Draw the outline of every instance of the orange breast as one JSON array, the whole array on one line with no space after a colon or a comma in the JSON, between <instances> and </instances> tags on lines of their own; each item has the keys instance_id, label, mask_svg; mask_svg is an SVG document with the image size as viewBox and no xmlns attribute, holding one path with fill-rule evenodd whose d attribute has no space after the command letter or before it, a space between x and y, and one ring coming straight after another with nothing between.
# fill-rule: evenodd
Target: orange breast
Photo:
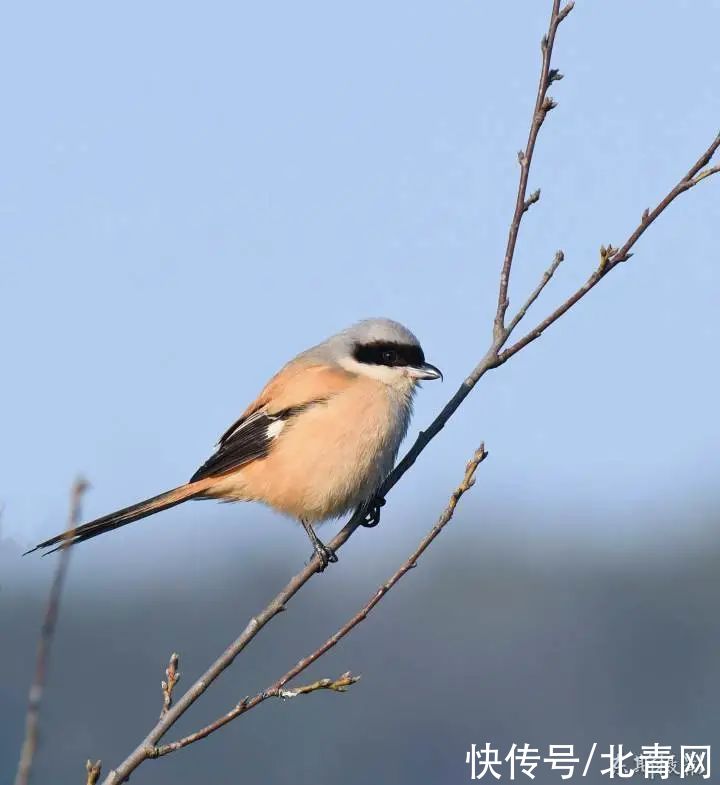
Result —
<instances>
[{"instance_id":1,"label":"orange breast","mask_svg":"<svg viewBox=\"0 0 720 785\"><path fill-rule=\"evenodd\" d=\"M316 405L288 423L275 441L268 456L218 480L211 493L219 498L260 501L288 515L310 521L317 521L341 515L370 497L392 467L401 440L406 430L410 412L410 398L370 379L361 379L334 395L327 403Z\"/></svg>"}]
</instances>

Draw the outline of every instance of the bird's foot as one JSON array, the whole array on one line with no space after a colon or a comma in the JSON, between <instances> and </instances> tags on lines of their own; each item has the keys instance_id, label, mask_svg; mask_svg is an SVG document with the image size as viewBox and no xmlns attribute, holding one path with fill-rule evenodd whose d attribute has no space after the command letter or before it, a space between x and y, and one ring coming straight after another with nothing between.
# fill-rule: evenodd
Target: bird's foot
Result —
<instances>
[{"instance_id":1,"label":"bird's foot","mask_svg":"<svg viewBox=\"0 0 720 785\"><path fill-rule=\"evenodd\" d=\"M367 504L364 511L364 517L361 525L367 528L375 527L380 521L381 513L381 509L386 503L386 499L375 495Z\"/></svg>"},{"instance_id":2,"label":"bird's foot","mask_svg":"<svg viewBox=\"0 0 720 785\"><path fill-rule=\"evenodd\" d=\"M338 558L334 550L321 541L315 532L311 524L308 521L300 520L313 546L314 551L313 556L317 556L320 562L319 572L323 572L329 563L336 563Z\"/></svg>"},{"instance_id":3,"label":"bird's foot","mask_svg":"<svg viewBox=\"0 0 720 785\"><path fill-rule=\"evenodd\" d=\"M334 563L338 562L338 557L333 549L323 543L317 538L315 542L313 542L314 551L313 555L316 555L320 561L321 566L320 567L319 572L323 572L329 563Z\"/></svg>"}]
</instances>

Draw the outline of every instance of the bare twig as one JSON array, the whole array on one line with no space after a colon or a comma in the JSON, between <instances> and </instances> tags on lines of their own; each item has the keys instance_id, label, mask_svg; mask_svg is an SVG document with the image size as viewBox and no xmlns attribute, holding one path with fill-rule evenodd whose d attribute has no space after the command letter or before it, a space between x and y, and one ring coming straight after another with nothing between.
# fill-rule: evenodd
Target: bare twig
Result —
<instances>
[{"instance_id":1,"label":"bare twig","mask_svg":"<svg viewBox=\"0 0 720 785\"><path fill-rule=\"evenodd\" d=\"M514 330L518 324L524 317L529 309L534 303L550 280L559 266L564 260L564 251L558 250L555 255L553 262L543 275L539 283L512 319L507 328L507 334L510 335Z\"/></svg>"},{"instance_id":2,"label":"bare twig","mask_svg":"<svg viewBox=\"0 0 720 785\"><path fill-rule=\"evenodd\" d=\"M442 429L470 392L487 371L500 366L526 346L538 338L542 333L588 293L609 271L633 255L629 252L647 229L670 205L680 195L696 185L702 180L720 171L720 166L704 169L720 147L720 133L682 179L658 204L652 211L645 209L638 226L618 250L611 247L612 255L607 259L607 247L604 262L602 252L600 264L583 285L560 306L522 338L501 352L518 320L513 319L510 324L493 342L483 357L443 409L425 431L421 431L412 446L388 477L383 485L382 492L386 494L412 466L429 443ZM524 305L519 313L524 314L527 309ZM535 298L531 295L528 301L533 302ZM538 288L543 289L542 279Z\"/></svg>"},{"instance_id":3,"label":"bare twig","mask_svg":"<svg viewBox=\"0 0 720 785\"><path fill-rule=\"evenodd\" d=\"M147 758L152 757L157 743L177 721L235 659L266 624L285 609L286 605L292 598L322 566L316 554L302 570L289 581L286 585L261 612L251 618L243 631L170 708L165 712L139 745L135 749L117 768L109 772L103 781L103 785L115 785L122 782ZM328 545L336 551L344 544L363 520L363 516L359 510Z\"/></svg>"},{"instance_id":4,"label":"bare twig","mask_svg":"<svg viewBox=\"0 0 720 785\"><path fill-rule=\"evenodd\" d=\"M523 213L527 211L531 206L539 201L541 195L541 191L542 190L538 189L533 192L524 200L523 209Z\"/></svg>"},{"instance_id":5,"label":"bare twig","mask_svg":"<svg viewBox=\"0 0 720 785\"><path fill-rule=\"evenodd\" d=\"M102 763L100 759L93 763L89 758L86 762L86 785L96 785L102 770Z\"/></svg>"},{"instance_id":6,"label":"bare twig","mask_svg":"<svg viewBox=\"0 0 720 785\"><path fill-rule=\"evenodd\" d=\"M513 217L510 225L506 249L499 280L497 309L493 325L493 336L491 344L480 361L441 411L425 431L421 431L410 449L385 480L380 492L381 497L386 495L413 465L420 454L442 429L470 392L487 372L501 364L500 352L519 323L545 287L564 258L562 250L557 252L552 265L544 274L535 289L506 327L505 320L508 304L508 288L522 217L530 205L539 199L539 191L526 196L529 175L538 134L547 114L558 104L546 95L550 84L563 78L557 69L550 68L555 38L559 25L573 9L575 3L569 2L561 8L559 0L553 0L548 30L541 40L542 57L537 93L526 148L518 153L520 173Z\"/></svg>"},{"instance_id":7,"label":"bare twig","mask_svg":"<svg viewBox=\"0 0 720 785\"><path fill-rule=\"evenodd\" d=\"M15 779L15 785L28 785L33 762L38 743L39 714L47 673L49 657L59 613L60 601L69 562L69 549L63 548L57 564L47 603L38 643L33 681L29 693L25 727L25 735ZM71 532L76 528L80 520L80 510L82 497L88 486L84 479L78 477L71 490L67 529Z\"/></svg>"},{"instance_id":8,"label":"bare twig","mask_svg":"<svg viewBox=\"0 0 720 785\"><path fill-rule=\"evenodd\" d=\"M704 169L720 147L720 134L718 134L706 150L685 175L652 210L646 209L643 213L639 224L620 248L601 246L599 265L582 286L527 334L499 354L498 365L505 362L519 351L542 335L545 330L554 323L603 279L611 270L632 257L631 250L649 227L670 205L679 196L692 188L704 179L720 171L720 166L715 166Z\"/></svg>"},{"instance_id":9,"label":"bare twig","mask_svg":"<svg viewBox=\"0 0 720 785\"><path fill-rule=\"evenodd\" d=\"M463 480L453 493L446 507L431 530L421 541L417 548L354 616L312 653L301 660L271 686L252 698L246 698L228 712L198 731L174 742L156 748L152 757L159 757L175 751L208 736L228 723L261 703L269 697L292 697L318 689L338 689L338 681L332 682L327 678L304 687L285 690L284 686L332 648L360 623L402 577L415 566L424 552L452 518L460 498L474 485L476 471L479 465L488 455L482 444L466 466ZM344 674L339 681L341 689L354 682L360 677L353 677L349 672Z\"/></svg>"},{"instance_id":10,"label":"bare twig","mask_svg":"<svg viewBox=\"0 0 720 785\"><path fill-rule=\"evenodd\" d=\"M538 135L548 113L558 104L546 94L550 85L562 77L557 70L550 68L552 54L558 27L574 7L574 2L569 2L561 9L559 0L553 0L551 15L547 33L543 38L541 44L542 61L535 104L525 150L518 153L518 160L520 167L519 182L514 213L510 226L505 255L501 271L497 309L494 324L494 339L499 341L505 329L505 317L509 303L508 290L512 265L522 217L532 203L537 202L540 196L539 190L526 197L529 174Z\"/></svg>"},{"instance_id":11,"label":"bare twig","mask_svg":"<svg viewBox=\"0 0 720 785\"><path fill-rule=\"evenodd\" d=\"M144 760L160 757L202 739L271 697L280 697L284 686L334 645L361 621L399 579L414 566L419 557L451 519L460 497L473 485L475 469L487 454L482 446L467 466L463 482L454 493L442 516L414 553L388 581L378 591L363 609L317 650L297 664L270 687L252 698L245 698L228 712L197 732L169 744L158 746L157 742L207 687L204 683L205 679L215 679L232 661L256 633L257 629L253 624L258 618L253 619L244 632L195 684L181 698L160 720L144 740L123 763L107 775L103 785L112 785L123 782ZM293 595L307 579L298 585L301 576L312 566L308 565L303 572L292 580L281 594L294 590ZM264 610L270 613L266 618L261 614L263 625L276 614L280 595ZM348 537L339 542L341 535L349 528L350 522L333 541L331 547L339 547ZM217 671L221 660L223 667Z\"/></svg>"},{"instance_id":12,"label":"bare twig","mask_svg":"<svg viewBox=\"0 0 720 785\"><path fill-rule=\"evenodd\" d=\"M713 166L701 172L693 178L693 185L695 185L705 178L715 174L720 173L720 166Z\"/></svg>"},{"instance_id":13,"label":"bare twig","mask_svg":"<svg viewBox=\"0 0 720 785\"><path fill-rule=\"evenodd\" d=\"M180 674L178 670L179 662L179 654L173 653L170 658L168 666L165 671L166 679L161 682L161 686L163 695L163 705L160 716L161 718L165 715L172 705L174 687L180 678Z\"/></svg>"},{"instance_id":14,"label":"bare twig","mask_svg":"<svg viewBox=\"0 0 720 785\"><path fill-rule=\"evenodd\" d=\"M156 747L149 752L148 757L153 758L162 757L203 739L246 712L271 698L289 699L316 691L327 690L338 692L345 692L349 686L357 682L361 678L347 671L335 680L325 678L306 685L287 690L283 689L276 684L251 698L247 696L228 712L206 726L195 732L173 742Z\"/></svg>"},{"instance_id":15,"label":"bare twig","mask_svg":"<svg viewBox=\"0 0 720 785\"><path fill-rule=\"evenodd\" d=\"M316 681L310 684L290 689L279 689L278 696L284 699L289 699L312 692L322 690L329 690L339 692L346 692L349 686L359 681L360 676L354 676L349 670L333 681L327 678Z\"/></svg>"},{"instance_id":16,"label":"bare twig","mask_svg":"<svg viewBox=\"0 0 720 785\"><path fill-rule=\"evenodd\" d=\"M438 536L453 517L457 506L462 496L473 487L478 466L484 461L488 454L482 443L465 467L465 471L462 481L453 492L447 505L434 525L422 539L417 547L384 584L379 588L358 613L354 616L321 646L308 656L301 660L275 684L282 686L294 678L333 647L355 627L368 616L371 611L404 575L416 566L420 558L429 546Z\"/></svg>"}]
</instances>

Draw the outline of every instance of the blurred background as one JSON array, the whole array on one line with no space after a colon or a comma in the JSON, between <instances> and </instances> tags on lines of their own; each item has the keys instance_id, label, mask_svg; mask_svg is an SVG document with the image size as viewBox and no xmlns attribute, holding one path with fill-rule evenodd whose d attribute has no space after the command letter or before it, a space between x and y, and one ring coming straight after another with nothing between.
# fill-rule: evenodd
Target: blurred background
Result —
<instances>
[{"instance_id":1,"label":"blurred background","mask_svg":"<svg viewBox=\"0 0 720 785\"><path fill-rule=\"evenodd\" d=\"M516 152L525 142L550 2L339 4L166 3L71 3L14 6L5 12L0 59L3 87L3 176L0 182L0 339L5 369L0 424L0 780L10 781L17 761L37 636L55 559L19 558L24 549L64 527L70 483L80 471L93 483L84 506L88 519L183 482L209 454L216 439L287 357L361 317L386 315L409 324L447 380L421 390L409 439L430 421L486 349L517 180ZM364 678L345 695L323 693L268 703L200 744L139 769L132 782L456 783L469 779L466 750L488 742L506 755L511 744L575 744L581 757L593 744L718 744L716 709L720 697L718 376L718 183L710 180L680 198L637 245L636 254L537 342L484 380L389 498L380 527L358 533L341 553L339 565L314 579L180 724L178 734L193 730L272 681L334 631L404 559L436 518L481 439L491 452L455 519L420 564L348 639L304 676L302 682L351 670ZM159 683L171 651L178 651L186 687L310 555L303 530L261 508L193 502L74 550L46 691L34 782L80 782L86 757L117 764L153 724L161 706ZM525 217L511 287L512 303L521 302L561 247L567 259L529 319L528 328L588 276L602 243L618 245L709 144L719 125L718 0L704 2L579 2L559 33L554 63L566 76L551 91L559 104L543 128L530 182L543 196ZM561 781L543 765L537 782ZM601 781L597 764L586 780Z\"/></svg>"}]
</instances>

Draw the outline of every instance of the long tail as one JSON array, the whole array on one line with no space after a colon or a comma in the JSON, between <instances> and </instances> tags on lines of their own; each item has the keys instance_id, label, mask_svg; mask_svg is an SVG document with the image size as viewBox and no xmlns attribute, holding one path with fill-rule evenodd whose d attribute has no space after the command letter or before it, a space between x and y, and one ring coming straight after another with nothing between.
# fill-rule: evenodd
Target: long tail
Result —
<instances>
[{"instance_id":1,"label":"long tail","mask_svg":"<svg viewBox=\"0 0 720 785\"><path fill-rule=\"evenodd\" d=\"M40 549L54 547L42 555L47 555L63 547L75 545L163 510L180 504L203 493L207 486L207 482L202 481L193 483L189 483L92 521L80 526L73 530L66 531L40 543L24 555L31 553Z\"/></svg>"}]
</instances>

